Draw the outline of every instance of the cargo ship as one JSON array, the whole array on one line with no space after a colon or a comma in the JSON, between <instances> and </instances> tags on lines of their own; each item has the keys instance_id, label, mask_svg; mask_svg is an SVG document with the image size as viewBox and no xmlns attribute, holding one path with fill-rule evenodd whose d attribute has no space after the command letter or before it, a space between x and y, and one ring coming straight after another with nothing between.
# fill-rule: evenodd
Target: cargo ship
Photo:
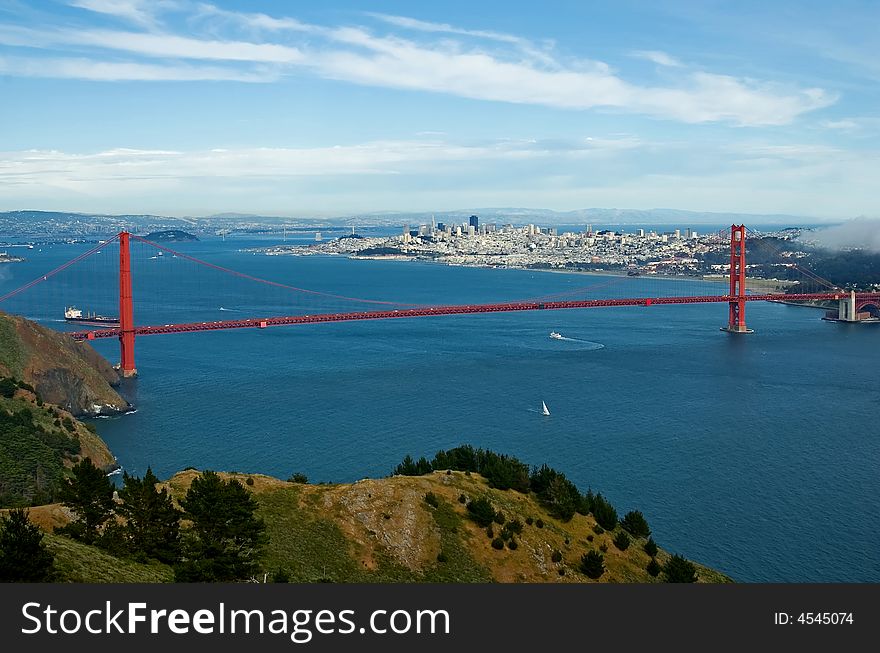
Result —
<instances>
[{"instance_id":1,"label":"cargo ship","mask_svg":"<svg viewBox=\"0 0 880 653\"><path fill-rule=\"evenodd\" d=\"M83 311L73 306L65 308L64 316L65 321L78 324L94 325L108 327L119 327L120 323L118 318L99 315L93 313L83 314Z\"/></svg>"}]
</instances>

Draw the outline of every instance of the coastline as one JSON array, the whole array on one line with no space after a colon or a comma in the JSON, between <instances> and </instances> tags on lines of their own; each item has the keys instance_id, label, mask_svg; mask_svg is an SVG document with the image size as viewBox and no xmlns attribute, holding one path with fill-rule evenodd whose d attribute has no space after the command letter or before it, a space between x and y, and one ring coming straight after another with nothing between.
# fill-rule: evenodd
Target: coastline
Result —
<instances>
[{"instance_id":1,"label":"coastline","mask_svg":"<svg viewBox=\"0 0 880 653\"><path fill-rule=\"evenodd\" d=\"M605 277L628 277L626 270L606 270L598 271L590 270L555 268L546 268L510 265L498 265L475 263L455 263L433 258L402 255L370 255L364 256L339 252L301 253L297 252L271 253L262 250L263 255L272 256L316 256L343 257L353 260L401 262L414 262L441 265L453 267L463 267L502 270L515 270L546 273L574 275L585 275ZM696 276L656 274L639 274L636 278L659 279L673 281L702 281L714 283L725 283L729 281L728 277L721 275L702 275ZM747 277L747 283L767 286L792 285L785 281Z\"/></svg>"}]
</instances>

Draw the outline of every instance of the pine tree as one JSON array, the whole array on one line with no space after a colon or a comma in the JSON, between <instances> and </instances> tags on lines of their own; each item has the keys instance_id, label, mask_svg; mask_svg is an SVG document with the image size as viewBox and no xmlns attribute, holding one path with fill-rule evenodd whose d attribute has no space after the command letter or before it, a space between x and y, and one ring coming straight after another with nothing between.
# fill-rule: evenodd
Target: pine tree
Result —
<instances>
[{"instance_id":1,"label":"pine tree","mask_svg":"<svg viewBox=\"0 0 880 653\"><path fill-rule=\"evenodd\" d=\"M186 518L192 521L192 528L185 534L182 560L175 570L176 580L187 582L211 582L241 580L251 577L257 570L260 556L267 540L263 521L255 516L257 503L246 489L236 480L224 481L214 472L207 471L193 481L185 497L181 502Z\"/></svg>"},{"instance_id":2,"label":"pine tree","mask_svg":"<svg viewBox=\"0 0 880 653\"><path fill-rule=\"evenodd\" d=\"M618 520L617 512L614 508L601 493L597 493L593 499L592 511L597 523L606 530L612 530L616 527Z\"/></svg>"},{"instance_id":3,"label":"pine tree","mask_svg":"<svg viewBox=\"0 0 880 653\"><path fill-rule=\"evenodd\" d=\"M590 578L595 580L601 577L605 571L604 564L604 555L594 550L592 550L582 556L580 567L581 572Z\"/></svg>"},{"instance_id":4,"label":"pine tree","mask_svg":"<svg viewBox=\"0 0 880 653\"><path fill-rule=\"evenodd\" d=\"M621 551L625 551L629 546L631 541L630 538L624 530L620 530L614 538L613 542L617 548Z\"/></svg>"},{"instance_id":5,"label":"pine tree","mask_svg":"<svg viewBox=\"0 0 880 653\"><path fill-rule=\"evenodd\" d=\"M646 570L652 577L655 577L661 572L661 567L653 556L647 565Z\"/></svg>"},{"instance_id":6,"label":"pine tree","mask_svg":"<svg viewBox=\"0 0 880 653\"><path fill-rule=\"evenodd\" d=\"M648 537L650 534L650 529L643 515L640 511L634 510L627 513L620 522L622 527L635 537Z\"/></svg>"},{"instance_id":7,"label":"pine tree","mask_svg":"<svg viewBox=\"0 0 880 653\"><path fill-rule=\"evenodd\" d=\"M666 563L663 567L664 579L667 583L692 583L696 582L696 569L692 563L680 555L673 555Z\"/></svg>"},{"instance_id":8,"label":"pine tree","mask_svg":"<svg viewBox=\"0 0 880 653\"><path fill-rule=\"evenodd\" d=\"M28 520L28 512L23 509L11 510L7 517L0 518L0 582L46 582L53 579L54 555L44 546L42 531Z\"/></svg>"},{"instance_id":9,"label":"pine tree","mask_svg":"<svg viewBox=\"0 0 880 653\"><path fill-rule=\"evenodd\" d=\"M92 544L98 539L102 527L112 515L114 507L113 494L114 488L106 474L95 466L87 456L72 468L72 477L63 484L59 492L59 497L63 505L71 509L77 516L76 520L59 530L88 544Z\"/></svg>"},{"instance_id":10,"label":"pine tree","mask_svg":"<svg viewBox=\"0 0 880 653\"><path fill-rule=\"evenodd\" d=\"M156 486L159 480L149 467L142 479L124 474L123 487L119 492L119 497L123 502L116 511L127 520L122 530L123 535L131 550L166 563L174 562L178 558L180 537L179 530L180 511L175 508L166 488L157 491Z\"/></svg>"},{"instance_id":11,"label":"pine tree","mask_svg":"<svg viewBox=\"0 0 880 653\"><path fill-rule=\"evenodd\" d=\"M643 547L644 550L649 556L654 557L658 554L658 548L653 538L649 538L646 542Z\"/></svg>"}]
</instances>

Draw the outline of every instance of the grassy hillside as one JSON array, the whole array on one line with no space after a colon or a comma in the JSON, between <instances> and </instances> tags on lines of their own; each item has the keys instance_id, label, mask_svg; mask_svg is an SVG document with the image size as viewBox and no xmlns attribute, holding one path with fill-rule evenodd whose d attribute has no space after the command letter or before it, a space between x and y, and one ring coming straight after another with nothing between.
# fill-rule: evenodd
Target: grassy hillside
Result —
<instances>
[{"instance_id":1,"label":"grassy hillside","mask_svg":"<svg viewBox=\"0 0 880 653\"><path fill-rule=\"evenodd\" d=\"M481 475L456 472L362 480L353 484L321 485L286 482L268 476L221 473L222 479L234 478L255 495L259 515L267 525L269 543L260 566L268 579L283 576L291 582L458 582L562 582L655 583L661 581L645 571L650 558L643 550L644 539L635 538L624 552L612 543L620 528L603 532L591 516L576 515L567 523L554 518L530 495L490 488ZM47 535L46 543L55 556L60 582L173 582L173 568L156 562L144 564L115 557L100 549L58 535ZM462 499L488 498L508 522L515 519L523 525L513 550L508 542L501 550L492 546L492 539L469 516ZM31 509L30 519L48 531L68 523L72 515L57 503ZM605 572L597 582L581 573L579 563L584 552L604 549ZM177 474L164 484L175 498L182 498L199 471L189 470ZM695 563L699 583L726 583L732 581L721 573ZM662 548L656 557L661 565L670 557ZM496 536L503 528L497 523L491 527Z\"/></svg>"},{"instance_id":2,"label":"grassy hillside","mask_svg":"<svg viewBox=\"0 0 880 653\"><path fill-rule=\"evenodd\" d=\"M86 545L68 538L49 534L44 539L48 549L55 555L55 566L59 581L64 582L89 583L146 583L169 582L173 580L173 574L170 567L158 563L144 564L117 558L108 554L97 547Z\"/></svg>"},{"instance_id":3,"label":"grassy hillside","mask_svg":"<svg viewBox=\"0 0 880 653\"><path fill-rule=\"evenodd\" d=\"M235 478L255 493L260 506L259 513L266 523L270 540L263 568L271 574L280 571L297 582L593 582L579 571L580 557L589 550L607 548L604 553L606 570L598 582L659 582L645 571L650 558L642 549L645 539L635 539L625 551L619 551L612 541L619 530L601 532L592 516L575 515L568 523L554 518L530 495L490 488L480 474L434 472L424 476L398 476L382 479L366 479L353 484L321 485L290 483L259 475L221 474L225 478ZM507 520L518 519L524 527L516 537L516 549L494 549L486 531L469 518L461 497L468 499L487 497ZM181 498L198 472L190 469L176 475L166 483L174 496ZM696 564L699 582L732 582L724 574ZM662 549L656 557L661 566L670 555ZM429 491L436 499L436 507L424 500ZM493 523L493 532L498 535L503 527ZM554 562L554 551L562 556Z\"/></svg>"}]
</instances>

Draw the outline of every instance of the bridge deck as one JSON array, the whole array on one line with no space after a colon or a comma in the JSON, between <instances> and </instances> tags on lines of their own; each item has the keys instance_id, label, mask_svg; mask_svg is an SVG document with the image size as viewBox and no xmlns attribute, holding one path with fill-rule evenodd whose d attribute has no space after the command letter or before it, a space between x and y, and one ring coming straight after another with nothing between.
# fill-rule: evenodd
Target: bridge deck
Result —
<instances>
[{"instance_id":1,"label":"bridge deck","mask_svg":"<svg viewBox=\"0 0 880 653\"><path fill-rule=\"evenodd\" d=\"M673 305L682 304L723 303L739 300L734 295L710 296L656 297L539 302L535 301L488 304L429 306L406 309L257 318L233 320L146 326L139 326L134 329L136 336L209 331L244 328L264 328L272 326L367 320L422 317L431 316L543 310L551 310L627 306ZM837 300L848 297L845 293L783 294L782 293L745 295L745 301L782 301ZM115 328L90 331L71 332L71 336L79 340L90 340L100 338L115 338L121 336L121 329ZM856 299L880 301L880 293L858 293Z\"/></svg>"}]
</instances>

